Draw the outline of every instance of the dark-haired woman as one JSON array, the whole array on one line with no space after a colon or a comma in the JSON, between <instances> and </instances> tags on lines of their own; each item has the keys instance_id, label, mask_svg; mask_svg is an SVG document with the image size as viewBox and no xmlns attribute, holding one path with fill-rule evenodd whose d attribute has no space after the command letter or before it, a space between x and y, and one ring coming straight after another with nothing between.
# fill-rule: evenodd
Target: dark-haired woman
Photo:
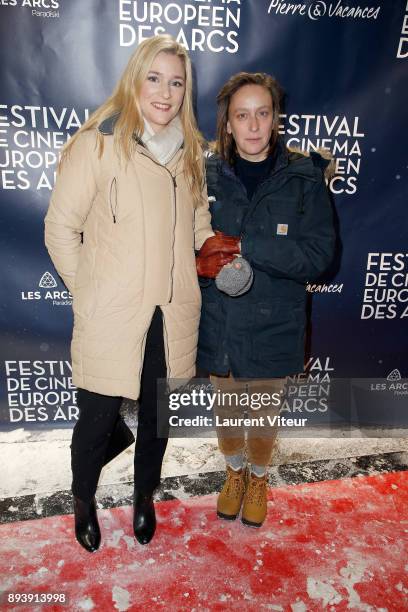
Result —
<instances>
[{"instance_id":1,"label":"dark-haired woman","mask_svg":"<svg viewBox=\"0 0 408 612\"><path fill-rule=\"evenodd\" d=\"M248 409L249 416L273 417L279 413L279 396L287 376L302 372L304 368L304 350L306 283L317 279L328 267L333 257L335 240L332 212L324 175L327 162L318 153L309 156L289 151L278 133L280 105L280 87L273 77L262 73L240 73L230 78L222 88L217 99L218 106L216 152L207 159L207 185L213 229L240 239L240 253L252 267L253 283L248 292L234 298L218 290L213 280L218 270L208 271L209 263L201 253L197 259L197 270L202 279L202 304L197 363L199 369L210 373L215 390L229 393L236 398L235 405L217 405L218 414L238 414L241 409L239 399L243 394L264 393L275 399L258 410ZM231 426L217 428L220 451L225 455L227 467L226 481L217 501L217 513L221 518L233 520L237 517L242 506L242 521L248 526L261 527L267 512L267 467L271 459L276 440L276 427L250 427L246 433L244 427ZM251 466L245 470L245 454Z\"/></svg>"}]
</instances>

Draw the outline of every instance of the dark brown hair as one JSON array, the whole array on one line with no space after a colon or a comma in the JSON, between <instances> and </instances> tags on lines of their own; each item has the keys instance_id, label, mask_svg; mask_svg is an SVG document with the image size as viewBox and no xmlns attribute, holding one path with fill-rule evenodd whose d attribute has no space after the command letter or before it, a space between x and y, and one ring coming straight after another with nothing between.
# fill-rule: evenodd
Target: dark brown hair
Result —
<instances>
[{"instance_id":1,"label":"dark brown hair","mask_svg":"<svg viewBox=\"0 0 408 612\"><path fill-rule=\"evenodd\" d=\"M283 93L282 89L278 82L271 76L265 73L255 73L241 72L232 76L223 86L219 92L217 98L217 129L215 149L218 154L230 164L233 164L236 153L236 145L233 136L227 132L227 126L230 102L233 95L242 87L246 85L259 85L268 90L272 98L273 118L272 132L270 142L270 151L272 151L276 143L278 136L280 107Z\"/></svg>"}]
</instances>

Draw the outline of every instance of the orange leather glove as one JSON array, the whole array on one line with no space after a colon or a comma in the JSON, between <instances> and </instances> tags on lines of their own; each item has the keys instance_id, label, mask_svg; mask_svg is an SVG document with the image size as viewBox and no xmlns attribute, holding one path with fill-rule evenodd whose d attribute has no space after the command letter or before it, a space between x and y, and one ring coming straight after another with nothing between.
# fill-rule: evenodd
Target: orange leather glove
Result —
<instances>
[{"instance_id":1,"label":"orange leather glove","mask_svg":"<svg viewBox=\"0 0 408 612\"><path fill-rule=\"evenodd\" d=\"M198 276L209 278L215 278L221 269L224 265L231 262L235 257L231 254L219 252L213 254L206 257L202 257L201 252L196 258L196 262L197 272Z\"/></svg>"},{"instance_id":2,"label":"orange leather glove","mask_svg":"<svg viewBox=\"0 0 408 612\"><path fill-rule=\"evenodd\" d=\"M236 254L240 253L240 237L229 236L219 231L215 231L215 236L209 237L202 246L199 252L199 257L208 257L219 252L226 254Z\"/></svg>"}]
</instances>

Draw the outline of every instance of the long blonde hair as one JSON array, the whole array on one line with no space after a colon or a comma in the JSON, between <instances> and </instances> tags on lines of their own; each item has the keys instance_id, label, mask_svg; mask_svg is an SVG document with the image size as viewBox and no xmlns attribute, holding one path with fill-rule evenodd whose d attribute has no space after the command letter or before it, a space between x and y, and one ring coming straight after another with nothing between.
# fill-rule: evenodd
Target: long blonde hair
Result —
<instances>
[{"instance_id":1,"label":"long blonde hair","mask_svg":"<svg viewBox=\"0 0 408 612\"><path fill-rule=\"evenodd\" d=\"M141 87L157 54L163 52L174 54L182 60L185 69L186 81L185 93L179 113L184 135L184 173L193 197L194 205L198 206L201 202L201 194L204 183L203 147L204 141L198 129L193 110L193 85L191 61L184 47L169 35L165 34L152 37L143 41L131 56L123 73L110 97L100 106L96 110L67 143L63 150L60 163L60 167L81 132L95 128L104 120L113 115L118 115L114 130L114 143L116 149L126 160L130 159L135 144L134 136L141 137L144 130L144 123L139 101ZM99 158L103 153L103 135L97 131Z\"/></svg>"}]
</instances>

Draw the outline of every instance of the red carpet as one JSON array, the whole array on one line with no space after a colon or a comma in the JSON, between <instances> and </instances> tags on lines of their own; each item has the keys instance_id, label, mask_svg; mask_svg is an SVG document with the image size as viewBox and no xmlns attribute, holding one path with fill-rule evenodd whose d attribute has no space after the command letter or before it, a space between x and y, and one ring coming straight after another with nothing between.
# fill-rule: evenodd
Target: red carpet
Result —
<instances>
[{"instance_id":1,"label":"red carpet","mask_svg":"<svg viewBox=\"0 0 408 612\"><path fill-rule=\"evenodd\" d=\"M180 501L159 502L156 506L159 525L154 539L147 547L140 546L132 536L132 509L128 507L99 511L103 542L100 550L92 555L81 549L72 536L73 515L0 525L2 590L17 592L66 592L69 598L68 610L169 610L174 611L269 610L294 612L354 610L400 612L408 609L408 471L382 474L271 489L268 522L259 530L244 527L239 520L231 523L217 519L214 511L215 495ZM32 604L28 607L20 605L15 610L63 610L60 606L42 606ZM1 609L10 609L3 601Z\"/></svg>"}]
</instances>

